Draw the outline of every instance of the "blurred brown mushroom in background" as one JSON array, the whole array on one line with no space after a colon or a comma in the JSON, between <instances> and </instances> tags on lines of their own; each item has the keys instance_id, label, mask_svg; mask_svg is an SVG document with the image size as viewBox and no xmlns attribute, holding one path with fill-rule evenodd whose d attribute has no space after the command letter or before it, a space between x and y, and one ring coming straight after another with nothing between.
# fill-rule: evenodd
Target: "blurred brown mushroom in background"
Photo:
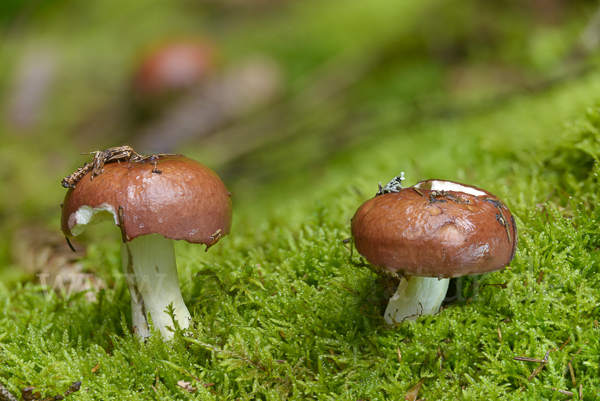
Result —
<instances>
[{"instance_id":1,"label":"blurred brown mushroom in background","mask_svg":"<svg viewBox=\"0 0 600 401\"><path fill-rule=\"evenodd\" d=\"M283 80L281 68L274 58L264 55L251 55L234 62L221 62L219 44L205 38L187 38L161 41L160 45L152 45L149 50L143 51L121 96L114 98L113 103L84 117L74 134L78 141L79 146L104 147L126 142L146 153L176 152L185 144L192 143L233 124L239 123L273 104L282 94Z\"/></svg>"},{"instance_id":2,"label":"blurred brown mushroom in background","mask_svg":"<svg viewBox=\"0 0 600 401\"><path fill-rule=\"evenodd\" d=\"M215 46L207 40L191 39L183 39L172 41L168 41L152 46L150 50L144 51L141 60L134 73L132 84L132 94L133 100L139 111L149 113L156 112L168 99L182 94L207 80L210 75L216 70L217 59Z\"/></svg>"},{"instance_id":3,"label":"blurred brown mushroom in background","mask_svg":"<svg viewBox=\"0 0 600 401\"><path fill-rule=\"evenodd\" d=\"M236 66L208 78L203 82L193 86L178 99L167 105L138 129L132 139L134 146L143 149L149 153L158 152L171 152L177 149L185 142L197 140L249 115L273 101L281 91L281 75L277 65L271 58L256 56L241 62Z\"/></svg>"}]
</instances>

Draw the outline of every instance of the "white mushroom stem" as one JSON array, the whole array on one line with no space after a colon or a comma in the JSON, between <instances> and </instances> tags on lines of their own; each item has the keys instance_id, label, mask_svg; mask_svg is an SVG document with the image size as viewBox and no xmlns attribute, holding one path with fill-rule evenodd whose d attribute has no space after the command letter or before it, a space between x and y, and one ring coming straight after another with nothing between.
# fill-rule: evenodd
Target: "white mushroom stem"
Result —
<instances>
[{"instance_id":1,"label":"white mushroom stem","mask_svg":"<svg viewBox=\"0 0 600 401\"><path fill-rule=\"evenodd\" d=\"M438 313L441 304L445 297L449 283L449 279L443 279L412 276L413 277L402 278L397 290L390 300L384 315L385 320L389 324L401 323L406 320L415 320L419 317L425 315L432 315Z\"/></svg>"},{"instance_id":2,"label":"white mushroom stem","mask_svg":"<svg viewBox=\"0 0 600 401\"><path fill-rule=\"evenodd\" d=\"M139 237L127 243L122 244L121 250L122 262L130 291L134 331L143 338L150 336L148 321L148 314L150 314L154 326L162 335L166 339L171 339L174 333L167 328L174 326L170 316L165 312L168 305L173 304L175 317L181 328L189 327L191 316L182 298L177 271L173 241L156 234Z\"/></svg>"}]
</instances>

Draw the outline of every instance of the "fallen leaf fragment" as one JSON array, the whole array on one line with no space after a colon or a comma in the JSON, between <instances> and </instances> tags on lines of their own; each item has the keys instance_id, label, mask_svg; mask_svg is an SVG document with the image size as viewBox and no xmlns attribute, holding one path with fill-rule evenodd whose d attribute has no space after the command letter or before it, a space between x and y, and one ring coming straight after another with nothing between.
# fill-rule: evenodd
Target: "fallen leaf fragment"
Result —
<instances>
[{"instance_id":1,"label":"fallen leaf fragment","mask_svg":"<svg viewBox=\"0 0 600 401\"><path fill-rule=\"evenodd\" d=\"M405 397L405 401L414 401L417 399L418 395L419 392L425 379L421 379L415 386L408 391Z\"/></svg>"}]
</instances>

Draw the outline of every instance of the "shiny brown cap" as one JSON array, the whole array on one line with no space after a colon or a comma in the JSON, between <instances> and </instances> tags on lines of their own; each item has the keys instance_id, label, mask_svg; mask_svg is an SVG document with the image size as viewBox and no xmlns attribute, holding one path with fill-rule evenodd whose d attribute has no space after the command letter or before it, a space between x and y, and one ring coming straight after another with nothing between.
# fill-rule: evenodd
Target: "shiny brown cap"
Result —
<instances>
[{"instance_id":1,"label":"shiny brown cap","mask_svg":"<svg viewBox=\"0 0 600 401\"><path fill-rule=\"evenodd\" d=\"M85 229L85 225L99 217L112 220L121 227L124 241L130 241L140 236L157 233L169 239L180 240L211 246L230 232L232 213L230 195L222 181L211 169L185 156L175 155L173 156L153 156L142 161L130 162L111 162L104 165L104 172L91 179L90 172L83 176L77 183L75 188L69 189L64 200L61 221L62 230L67 237L76 236Z\"/></svg>"},{"instance_id":2,"label":"shiny brown cap","mask_svg":"<svg viewBox=\"0 0 600 401\"><path fill-rule=\"evenodd\" d=\"M481 189L449 181L427 180L408 188L401 189L397 192L385 193L363 203L353 217L351 227L356 249L373 266L406 275L449 278L495 271L503 268L513 259L517 241L517 231L514 219L505 204L494 195ZM438 191L441 183L447 189Z\"/></svg>"}]
</instances>

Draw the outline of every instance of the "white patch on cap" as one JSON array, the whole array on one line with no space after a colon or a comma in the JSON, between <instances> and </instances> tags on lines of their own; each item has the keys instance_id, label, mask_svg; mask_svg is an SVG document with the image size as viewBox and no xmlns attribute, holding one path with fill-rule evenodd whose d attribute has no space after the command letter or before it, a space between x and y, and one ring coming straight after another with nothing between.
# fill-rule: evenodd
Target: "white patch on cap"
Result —
<instances>
[{"instance_id":1,"label":"white patch on cap","mask_svg":"<svg viewBox=\"0 0 600 401\"><path fill-rule=\"evenodd\" d=\"M457 255L455 255L458 261L464 265L473 265L478 264L480 260L484 258L489 257L490 251L490 245L486 243L487 244L473 244L468 247L459 250ZM477 274L473 272L467 274Z\"/></svg>"},{"instance_id":2,"label":"white patch on cap","mask_svg":"<svg viewBox=\"0 0 600 401\"><path fill-rule=\"evenodd\" d=\"M103 204L96 208L86 205L81 207L69 217L69 222L68 224L72 235L76 236L82 233L86 229L88 225L94 225L106 221L113 220L116 225L118 225L118 215L112 206L107 204Z\"/></svg>"},{"instance_id":3,"label":"white patch on cap","mask_svg":"<svg viewBox=\"0 0 600 401\"><path fill-rule=\"evenodd\" d=\"M438 191L451 191L460 192L476 196L481 196L486 195L486 193L469 186L462 185L454 182L438 180L433 180L426 183L431 185L431 190ZM421 183L414 186L420 188Z\"/></svg>"}]
</instances>

